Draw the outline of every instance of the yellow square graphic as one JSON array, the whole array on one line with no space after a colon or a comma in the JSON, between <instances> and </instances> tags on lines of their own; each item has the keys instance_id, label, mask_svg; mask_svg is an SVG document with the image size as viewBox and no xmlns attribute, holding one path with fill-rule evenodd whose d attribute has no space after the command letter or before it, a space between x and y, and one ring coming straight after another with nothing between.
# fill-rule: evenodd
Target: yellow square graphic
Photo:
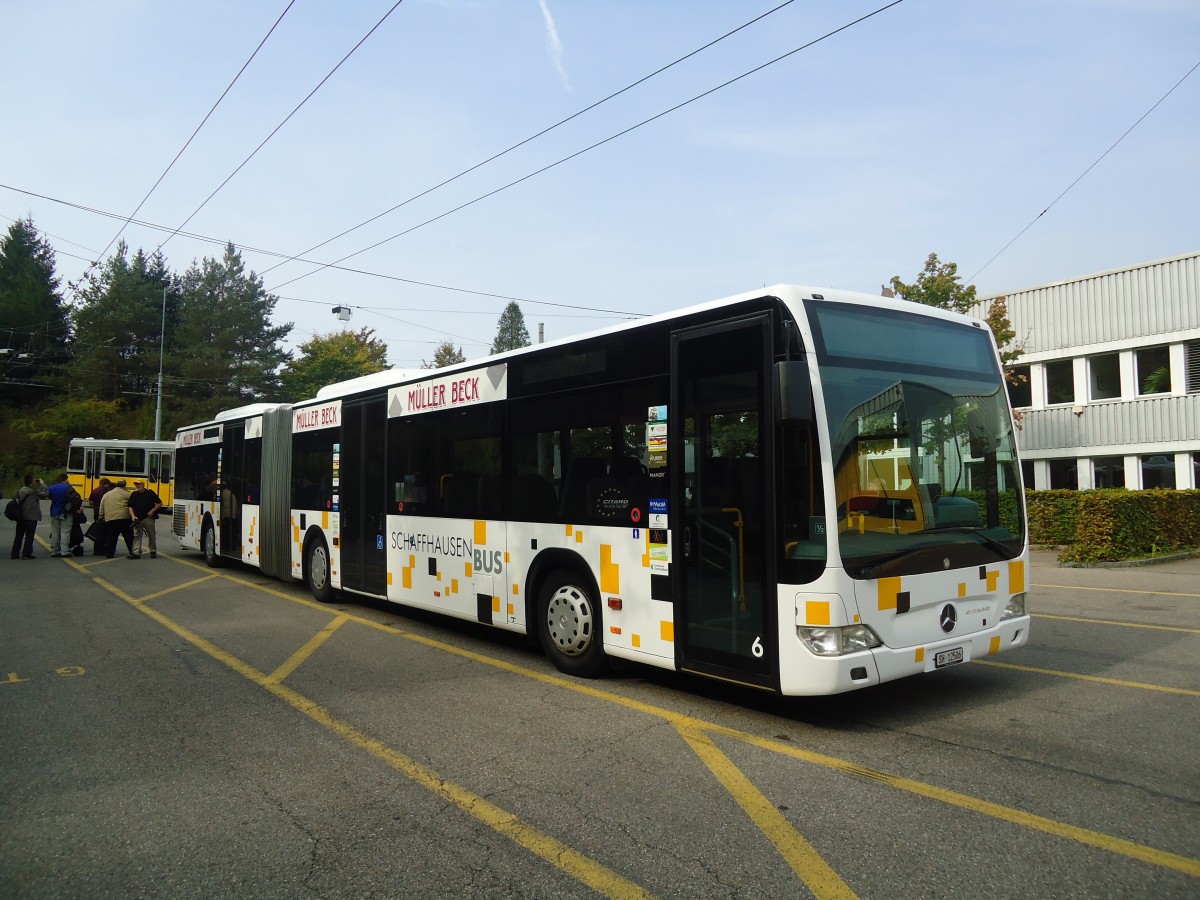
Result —
<instances>
[{"instance_id":1,"label":"yellow square graphic","mask_svg":"<svg viewBox=\"0 0 1200 900\"><path fill-rule=\"evenodd\" d=\"M1009 591L1014 594L1025 591L1025 568L1023 560L1019 560L1008 563L1009 587Z\"/></svg>"},{"instance_id":2,"label":"yellow square graphic","mask_svg":"<svg viewBox=\"0 0 1200 900\"><path fill-rule=\"evenodd\" d=\"M810 600L805 602L805 620L807 625L829 625L831 621L831 610L829 601L822 601Z\"/></svg>"},{"instance_id":3,"label":"yellow square graphic","mask_svg":"<svg viewBox=\"0 0 1200 900\"><path fill-rule=\"evenodd\" d=\"M880 611L897 609L897 596L901 591L903 580L899 577L886 577L878 579L878 607Z\"/></svg>"}]
</instances>

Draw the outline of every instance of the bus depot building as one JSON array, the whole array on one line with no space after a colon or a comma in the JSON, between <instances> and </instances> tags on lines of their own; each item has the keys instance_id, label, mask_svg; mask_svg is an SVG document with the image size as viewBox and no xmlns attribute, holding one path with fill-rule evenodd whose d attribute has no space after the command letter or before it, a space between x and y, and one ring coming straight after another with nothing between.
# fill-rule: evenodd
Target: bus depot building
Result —
<instances>
[{"instance_id":1,"label":"bus depot building","mask_svg":"<svg viewBox=\"0 0 1200 900\"><path fill-rule=\"evenodd\" d=\"M1148 488L1189 489L1200 488L1200 252L1005 293L1008 314L1023 352L1013 370L1024 379L1008 389L1019 420L1018 443L1026 487L1035 489ZM983 316L993 297L987 297L972 311Z\"/></svg>"}]
</instances>

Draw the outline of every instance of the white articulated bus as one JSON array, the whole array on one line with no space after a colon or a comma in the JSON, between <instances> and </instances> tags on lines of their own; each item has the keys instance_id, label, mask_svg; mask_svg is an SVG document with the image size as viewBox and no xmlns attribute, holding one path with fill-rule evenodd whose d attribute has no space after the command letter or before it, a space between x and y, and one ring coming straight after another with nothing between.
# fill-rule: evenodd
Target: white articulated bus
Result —
<instances>
[{"instance_id":1,"label":"white articulated bus","mask_svg":"<svg viewBox=\"0 0 1200 900\"><path fill-rule=\"evenodd\" d=\"M709 676L788 695L831 694L956 665L1023 645L1030 634L1025 598L1028 563L1024 502L1007 393L992 334L980 320L906 302L831 290L780 286L435 371L381 373L330 386L293 407L249 407L179 431L175 525L184 545L202 550L211 565L229 557L301 581L322 601L343 590L535 635L560 671L595 676L610 656Z\"/></svg>"}]
</instances>

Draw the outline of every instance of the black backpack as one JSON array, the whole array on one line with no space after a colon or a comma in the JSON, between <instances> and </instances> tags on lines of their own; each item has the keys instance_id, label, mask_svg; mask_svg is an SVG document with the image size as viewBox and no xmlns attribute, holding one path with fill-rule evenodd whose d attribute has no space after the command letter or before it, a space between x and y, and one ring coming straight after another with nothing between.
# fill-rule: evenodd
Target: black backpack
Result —
<instances>
[{"instance_id":1,"label":"black backpack","mask_svg":"<svg viewBox=\"0 0 1200 900\"><path fill-rule=\"evenodd\" d=\"M65 511L72 514L80 509L83 504L83 500L80 494L73 488L70 488L65 501Z\"/></svg>"},{"instance_id":2,"label":"black backpack","mask_svg":"<svg viewBox=\"0 0 1200 900\"><path fill-rule=\"evenodd\" d=\"M14 522L22 520L22 512L20 503L14 496L8 503L5 508L5 517Z\"/></svg>"}]
</instances>

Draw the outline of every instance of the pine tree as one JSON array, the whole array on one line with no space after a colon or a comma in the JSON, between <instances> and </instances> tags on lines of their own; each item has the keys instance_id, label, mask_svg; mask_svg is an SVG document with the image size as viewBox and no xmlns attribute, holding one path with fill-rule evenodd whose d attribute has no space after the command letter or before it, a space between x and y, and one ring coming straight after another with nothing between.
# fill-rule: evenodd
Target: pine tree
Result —
<instances>
[{"instance_id":1,"label":"pine tree","mask_svg":"<svg viewBox=\"0 0 1200 900\"><path fill-rule=\"evenodd\" d=\"M520 307L514 300L506 306L499 319L497 335L491 348L493 354L529 346L531 342Z\"/></svg>"},{"instance_id":2,"label":"pine tree","mask_svg":"<svg viewBox=\"0 0 1200 900\"><path fill-rule=\"evenodd\" d=\"M175 395L175 414L194 422L225 409L261 400L280 398L279 367L291 358L279 344L293 328L291 323L275 327L270 319L278 298L265 292L261 278L246 270L238 250L230 242L221 260L206 258L192 265L180 280L180 303L173 355L168 368L174 377L167 396Z\"/></svg>"},{"instance_id":3,"label":"pine tree","mask_svg":"<svg viewBox=\"0 0 1200 900\"><path fill-rule=\"evenodd\" d=\"M41 237L31 219L27 218L13 223L0 241L0 352L0 375L9 386L6 390L7 399L18 404L33 403L46 394L46 386L60 371L66 360L68 333L67 308L60 293L54 251L48 241Z\"/></svg>"},{"instance_id":4,"label":"pine tree","mask_svg":"<svg viewBox=\"0 0 1200 900\"><path fill-rule=\"evenodd\" d=\"M156 390L161 341L164 348L172 344L178 295L173 288L171 276L160 253L147 257L141 249L129 260L127 245L122 241L100 270L77 287L78 303L74 312L74 336L70 383L72 394L112 401L153 394Z\"/></svg>"}]
</instances>

